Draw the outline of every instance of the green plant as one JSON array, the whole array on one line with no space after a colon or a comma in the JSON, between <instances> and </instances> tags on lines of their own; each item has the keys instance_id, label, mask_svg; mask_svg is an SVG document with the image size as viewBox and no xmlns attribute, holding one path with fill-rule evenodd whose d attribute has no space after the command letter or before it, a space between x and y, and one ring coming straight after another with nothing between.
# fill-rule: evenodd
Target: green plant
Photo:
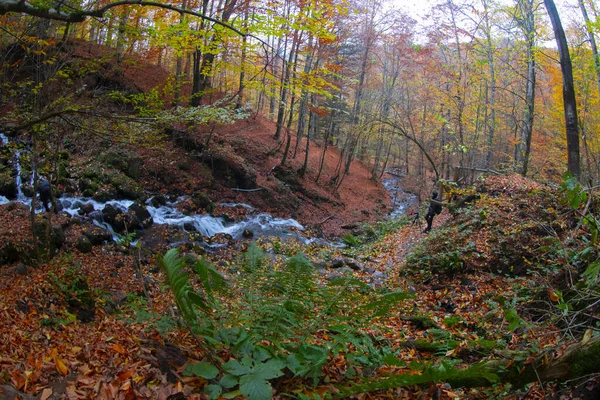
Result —
<instances>
[{"instance_id":1,"label":"green plant","mask_svg":"<svg viewBox=\"0 0 600 400\"><path fill-rule=\"evenodd\" d=\"M214 290L221 289L224 285L224 280L213 267L203 259L192 259L188 257L180 257L178 250L175 248L168 251L161 259L161 263L166 275L166 281L173 294L180 313L190 330L196 334L200 331L201 326L197 311L199 308L205 315L209 315L215 303L213 294ZM193 269L199 277L203 286L204 292L204 296L197 293L190 283L188 274L182 271L190 263Z\"/></svg>"},{"instance_id":2,"label":"green plant","mask_svg":"<svg viewBox=\"0 0 600 400\"><path fill-rule=\"evenodd\" d=\"M341 237L342 241L346 246L351 247L356 247L361 246L362 242L359 237L355 236L351 234L347 234L349 235L344 235Z\"/></svg>"},{"instance_id":3,"label":"green plant","mask_svg":"<svg viewBox=\"0 0 600 400\"><path fill-rule=\"evenodd\" d=\"M133 232L124 233L122 234L116 233L117 238L116 243L123 246L128 247L130 247L131 243L135 240L136 236L136 232L135 231Z\"/></svg>"}]
</instances>

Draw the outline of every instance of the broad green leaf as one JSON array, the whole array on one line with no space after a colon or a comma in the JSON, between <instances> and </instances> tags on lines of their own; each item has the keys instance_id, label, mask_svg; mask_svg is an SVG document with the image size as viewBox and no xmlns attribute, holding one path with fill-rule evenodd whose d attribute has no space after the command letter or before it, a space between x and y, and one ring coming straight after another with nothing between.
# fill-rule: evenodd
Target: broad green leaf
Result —
<instances>
[{"instance_id":1,"label":"broad green leaf","mask_svg":"<svg viewBox=\"0 0 600 400\"><path fill-rule=\"evenodd\" d=\"M212 384L210 384L204 388L204 393L208 395L211 400L215 399L215 400L219 398L222 392L222 387L218 385Z\"/></svg>"},{"instance_id":2,"label":"broad green leaf","mask_svg":"<svg viewBox=\"0 0 600 400\"><path fill-rule=\"evenodd\" d=\"M261 378L253 374L241 377L240 382L240 391L250 400L270 400L272 397L272 387L268 382Z\"/></svg>"},{"instance_id":3,"label":"broad green leaf","mask_svg":"<svg viewBox=\"0 0 600 400\"><path fill-rule=\"evenodd\" d=\"M264 363L260 363L256 365L252 368L251 374L262 379L269 380L283 375L283 372L281 371L286 365L284 361L276 359L271 359Z\"/></svg>"},{"instance_id":4,"label":"broad green leaf","mask_svg":"<svg viewBox=\"0 0 600 400\"><path fill-rule=\"evenodd\" d=\"M233 399L241 395L243 395L242 394L241 390L237 390L235 391L229 392L222 395L223 398L228 399Z\"/></svg>"},{"instance_id":5,"label":"broad green leaf","mask_svg":"<svg viewBox=\"0 0 600 400\"><path fill-rule=\"evenodd\" d=\"M225 374L219 381L219 385L220 385L224 388L230 389L231 388L235 386L239 383L239 379L235 376L230 374Z\"/></svg>"},{"instance_id":6,"label":"broad green leaf","mask_svg":"<svg viewBox=\"0 0 600 400\"><path fill-rule=\"evenodd\" d=\"M250 371L250 367L245 365L243 365L237 360L233 359L224 364L223 367L224 370L235 376L240 376L248 374Z\"/></svg>"},{"instance_id":7,"label":"broad green leaf","mask_svg":"<svg viewBox=\"0 0 600 400\"><path fill-rule=\"evenodd\" d=\"M184 372L184 376L199 376L206 379L214 379L218 374L219 370L213 365L207 362L200 362L193 364L189 364Z\"/></svg>"}]
</instances>

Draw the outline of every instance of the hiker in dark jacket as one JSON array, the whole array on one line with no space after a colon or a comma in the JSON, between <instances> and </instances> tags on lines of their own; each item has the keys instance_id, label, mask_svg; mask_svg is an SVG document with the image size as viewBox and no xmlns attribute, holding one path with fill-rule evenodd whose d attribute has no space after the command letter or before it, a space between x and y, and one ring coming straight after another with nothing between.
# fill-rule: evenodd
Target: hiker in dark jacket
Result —
<instances>
[{"instance_id":1,"label":"hiker in dark jacket","mask_svg":"<svg viewBox=\"0 0 600 400\"><path fill-rule=\"evenodd\" d=\"M51 198L51 186L49 181L45 178L43 178L39 184L38 187L38 191L40 198L40 200L46 212L50 212Z\"/></svg>"},{"instance_id":2,"label":"hiker in dark jacket","mask_svg":"<svg viewBox=\"0 0 600 400\"><path fill-rule=\"evenodd\" d=\"M427 226L423 233L427 233L432 229L432 225L434 217L439 214L440 214L442 210L442 205L431 202L429 206L428 211L425 218L427 222ZM432 196L432 200L439 202L438 196L438 192L433 191Z\"/></svg>"}]
</instances>

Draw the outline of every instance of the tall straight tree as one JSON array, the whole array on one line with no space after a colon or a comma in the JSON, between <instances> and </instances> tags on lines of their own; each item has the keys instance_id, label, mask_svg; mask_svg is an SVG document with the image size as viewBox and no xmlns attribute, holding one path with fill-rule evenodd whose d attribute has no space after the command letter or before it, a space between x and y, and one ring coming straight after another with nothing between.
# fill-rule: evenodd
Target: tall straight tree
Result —
<instances>
[{"instance_id":1,"label":"tall straight tree","mask_svg":"<svg viewBox=\"0 0 600 400\"><path fill-rule=\"evenodd\" d=\"M567 149L568 158L567 163L568 170L576 179L581 179L580 155L579 134L576 102L572 66L566 38L554 0L543 0L553 27L559 53L561 69L563 80L563 89L564 111L566 127Z\"/></svg>"},{"instance_id":2,"label":"tall straight tree","mask_svg":"<svg viewBox=\"0 0 600 400\"><path fill-rule=\"evenodd\" d=\"M597 46L593 29L585 4L584 0L579 0L579 6L585 21L586 25L586 29L590 43L596 72L597 80L599 94L600 96L600 58L598 52Z\"/></svg>"},{"instance_id":3,"label":"tall straight tree","mask_svg":"<svg viewBox=\"0 0 600 400\"><path fill-rule=\"evenodd\" d=\"M515 156L520 172L523 176L527 175L528 169L533 129L535 102L536 69L535 50L535 27L534 0L518 0L515 17L517 23L525 37L527 70L526 93L525 98L526 106L520 131L520 137L515 150Z\"/></svg>"}]
</instances>

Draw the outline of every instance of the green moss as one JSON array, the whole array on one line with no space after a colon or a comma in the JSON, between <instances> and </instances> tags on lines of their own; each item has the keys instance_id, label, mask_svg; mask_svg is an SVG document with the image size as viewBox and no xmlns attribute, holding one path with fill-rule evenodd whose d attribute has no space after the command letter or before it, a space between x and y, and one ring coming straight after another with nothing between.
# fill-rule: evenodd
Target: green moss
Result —
<instances>
[{"instance_id":1,"label":"green moss","mask_svg":"<svg viewBox=\"0 0 600 400\"><path fill-rule=\"evenodd\" d=\"M572 355L569 359L571 367L571 377L573 378L600 372L600 363L597 361L600 360L600 342L596 342L590 346L579 350Z\"/></svg>"}]
</instances>

